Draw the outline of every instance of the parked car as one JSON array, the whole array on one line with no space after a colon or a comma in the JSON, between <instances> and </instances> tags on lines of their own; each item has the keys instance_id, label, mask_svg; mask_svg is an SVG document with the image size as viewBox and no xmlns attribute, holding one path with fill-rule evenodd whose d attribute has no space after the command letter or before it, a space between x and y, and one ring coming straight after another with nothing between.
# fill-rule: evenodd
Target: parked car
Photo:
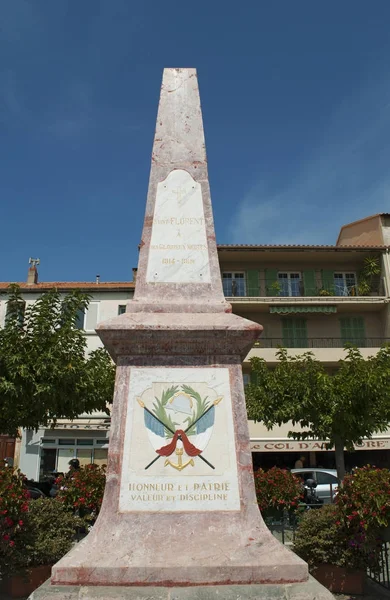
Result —
<instances>
[{"instance_id":1,"label":"parked car","mask_svg":"<svg viewBox=\"0 0 390 600\"><path fill-rule=\"evenodd\" d=\"M312 468L303 468L291 469L291 472L300 477L304 482L309 479L313 479L317 483L316 492L319 498L325 502L323 503L329 503L333 502L337 492L338 481L337 476L337 471L333 469L316 468Z\"/></svg>"},{"instance_id":2,"label":"parked car","mask_svg":"<svg viewBox=\"0 0 390 600\"><path fill-rule=\"evenodd\" d=\"M26 488L30 499L39 499L44 498L46 497L42 490L39 489L39 488L31 486L32 485L26 485Z\"/></svg>"}]
</instances>

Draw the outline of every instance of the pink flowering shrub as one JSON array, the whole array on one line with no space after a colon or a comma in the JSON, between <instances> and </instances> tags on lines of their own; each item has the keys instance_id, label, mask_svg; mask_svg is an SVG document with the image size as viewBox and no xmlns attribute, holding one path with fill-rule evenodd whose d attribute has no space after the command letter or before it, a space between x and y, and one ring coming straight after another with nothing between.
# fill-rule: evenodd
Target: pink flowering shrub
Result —
<instances>
[{"instance_id":1,"label":"pink flowering shrub","mask_svg":"<svg viewBox=\"0 0 390 600\"><path fill-rule=\"evenodd\" d=\"M382 556L381 551L381 532L390 525L390 470L368 466L354 470L351 475L346 475L338 492L334 505L325 506L315 511L308 511L300 522L295 539L295 551L313 568L324 562L336 565L359 569L370 567L373 571L378 571L381 567Z\"/></svg>"},{"instance_id":2,"label":"pink flowering shrub","mask_svg":"<svg viewBox=\"0 0 390 600\"><path fill-rule=\"evenodd\" d=\"M285 509L290 510L294 510L297 508L303 493L303 488L300 479L289 471L275 467L267 471L259 469L254 474L257 499L259 507L262 512L268 512L273 510L282 511Z\"/></svg>"},{"instance_id":3,"label":"pink flowering shrub","mask_svg":"<svg viewBox=\"0 0 390 600\"><path fill-rule=\"evenodd\" d=\"M69 551L75 538L76 531L83 526L82 520L78 518L66 507L50 498L30 500L28 492L24 487L25 476L18 471L8 468L0 468L0 580L5 580L13 575L18 574L26 575L32 566L53 564Z\"/></svg>"},{"instance_id":4,"label":"pink flowering shrub","mask_svg":"<svg viewBox=\"0 0 390 600\"><path fill-rule=\"evenodd\" d=\"M294 540L294 551L309 564L309 568L311 572L317 567L323 564L328 564L365 571L368 566L375 572L379 568L380 560L380 546L375 538L365 532L351 531L348 526L343 514L339 507L333 504L328 504L318 509L306 511L301 518Z\"/></svg>"},{"instance_id":5,"label":"pink flowering shrub","mask_svg":"<svg viewBox=\"0 0 390 600\"><path fill-rule=\"evenodd\" d=\"M0 471L0 574L4 577L8 572L13 570L18 563L20 554L23 550L25 533L25 522L29 504L29 496L27 491L24 487L24 476L18 471L1 466Z\"/></svg>"},{"instance_id":6,"label":"pink flowering shrub","mask_svg":"<svg viewBox=\"0 0 390 600\"><path fill-rule=\"evenodd\" d=\"M390 471L387 469L380 469L368 465L362 468L358 468L344 478L342 487L340 489L335 501L345 516L349 529L374 532L384 528L390 525Z\"/></svg>"},{"instance_id":7,"label":"pink flowering shrub","mask_svg":"<svg viewBox=\"0 0 390 600\"><path fill-rule=\"evenodd\" d=\"M80 515L91 514L95 516L99 513L101 507L104 491L106 479L105 466L99 466L94 464L90 464L83 467L57 479L56 484L59 489L56 500L63 503L64 506L80 513Z\"/></svg>"}]
</instances>

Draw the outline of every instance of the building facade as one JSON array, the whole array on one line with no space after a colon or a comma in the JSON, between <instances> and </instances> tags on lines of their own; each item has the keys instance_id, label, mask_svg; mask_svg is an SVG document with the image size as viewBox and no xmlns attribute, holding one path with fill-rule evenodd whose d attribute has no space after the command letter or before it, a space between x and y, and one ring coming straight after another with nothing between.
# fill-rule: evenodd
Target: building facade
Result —
<instances>
[{"instance_id":1,"label":"building facade","mask_svg":"<svg viewBox=\"0 0 390 600\"><path fill-rule=\"evenodd\" d=\"M236 314L260 323L265 327L262 335L243 362L244 383L250 382L250 359L255 356L263 357L270 365L277 363L276 353L279 346L285 346L291 354L301 354L309 350L330 370L337 369L338 361L345 356L344 345L348 342L358 346L365 357L375 354L384 342L390 342L390 264L389 255L390 233L390 215L382 213L342 227L335 246L302 246L220 245L218 251L224 293ZM24 431L16 451L21 469L29 478L40 479L54 469L65 471L70 458L78 457L82 463L101 463L106 462L110 421L106 414L82 415L73 422L60 420L54 429L42 429L37 432ZM29 282L20 284L26 303L34 302L41 293L55 287L64 294L76 288L91 294L91 301L86 314L81 316L79 326L85 330L89 352L102 345L95 331L96 324L125 312L127 301L133 297L135 282L64 282L38 283L36 268L29 270ZM249 422L251 445L255 467L278 465L293 467L297 458L305 454L307 465L334 467L334 453L325 449L325 440L292 441L288 436L289 424L269 431L260 423ZM345 461L350 467L367 463L390 467L390 430L362 443ZM0 324L4 322L6 311L6 298L0 300ZM378 267L367 276L367 263ZM0 288L4 291L9 284L1 283Z\"/></svg>"},{"instance_id":2,"label":"building facade","mask_svg":"<svg viewBox=\"0 0 390 600\"><path fill-rule=\"evenodd\" d=\"M338 361L345 356L344 346L347 342L358 346L364 358L377 353L383 343L390 342L390 314L389 309L390 277L389 256L390 230L390 214L380 214L343 226L335 246L283 246L229 245L219 246L219 258L224 292L235 313L262 324L264 329L261 337L243 362L244 381L250 381L250 359L255 356L263 358L271 365L277 362L276 352L279 346L288 348L289 353L296 355L309 351L331 371L337 369ZM287 436L291 426L274 427L270 432L260 423L249 422L252 453L255 465L268 467L275 464L293 467L296 459L304 454L307 465L334 468L334 453L325 449L325 440L294 441ZM369 463L390 468L390 430L362 443L354 453L346 455L346 464L351 467ZM367 275L367 265L377 266L375 274Z\"/></svg>"},{"instance_id":3,"label":"building facade","mask_svg":"<svg viewBox=\"0 0 390 600\"><path fill-rule=\"evenodd\" d=\"M381 255L381 249L374 247L368 249L348 248L339 249L323 248L232 248L220 248L220 261L226 296L235 313L262 324L264 328L262 336L247 356L243 364L244 381L250 382L250 359L255 356L264 358L269 365L276 364L278 347L282 346L288 348L289 353L295 355L309 351L331 371L337 369L338 361L345 356L344 345L350 343L357 345L365 358L376 353L382 344L390 341L388 293L385 278L378 278L374 290L365 296L356 293L359 272L366 256ZM288 437L289 425L268 431L261 423L250 423L250 435L255 464L269 466L274 463L292 467L295 461L302 453L306 455L307 464L333 467L334 459L333 454L323 453L324 440L313 442L293 442ZM375 464L389 462L390 436L379 437L375 444L367 440L362 448L386 449L385 453L347 457L355 463L366 459ZM240 295L229 296L230 277L240 279Z\"/></svg>"},{"instance_id":4,"label":"building facade","mask_svg":"<svg viewBox=\"0 0 390 600\"><path fill-rule=\"evenodd\" d=\"M107 462L108 443L110 419L105 413L83 414L77 420L71 421L59 419L55 428L43 428L35 432L31 430L23 431L21 439L16 441L15 454L15 463L29 479L41 480L53 471L66 472L70 458L77 457L82 464L94 463L102 464ZM134 282L100 282L98 277L95 282L51 282L39 283L37 269L34 267L29 269L27 282L18 283L26 306L38 299L41 294L55 288L65 295L71 291L77 289L90 295L90 301L87 311L79 315L77 326L84 330L87 342L87 351L90 352L102 345L94 329L98 322L107 320L125 312L127 301L133 297L134 289ZM0 324L3 325L6 317L7 303L5 292L10 283L0 283L0 291L4 293L0 298Z\"/></svg>"}]
</instances>

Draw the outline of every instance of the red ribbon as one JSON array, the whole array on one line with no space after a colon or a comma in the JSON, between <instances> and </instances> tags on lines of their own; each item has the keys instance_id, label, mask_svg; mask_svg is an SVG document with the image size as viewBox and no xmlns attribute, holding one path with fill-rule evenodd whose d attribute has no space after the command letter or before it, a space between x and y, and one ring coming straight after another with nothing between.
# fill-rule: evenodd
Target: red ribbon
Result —
<instances>
[{"instance_id":1,"label":"red ribbon","mask_svg":"<svg viewBox=\"0 0 390 600\"><path fill-rule=\"evenodd\" d=\"M159 455L164 456L169 456L175 451L178 439L181 438L183 445L185 451L188 456L198 456L202 451L194 446L189 440L186 434L183 430L176 430L173 437L171 442L167 445L162 447L156 451Z\"/></svg>"}]
</instances>

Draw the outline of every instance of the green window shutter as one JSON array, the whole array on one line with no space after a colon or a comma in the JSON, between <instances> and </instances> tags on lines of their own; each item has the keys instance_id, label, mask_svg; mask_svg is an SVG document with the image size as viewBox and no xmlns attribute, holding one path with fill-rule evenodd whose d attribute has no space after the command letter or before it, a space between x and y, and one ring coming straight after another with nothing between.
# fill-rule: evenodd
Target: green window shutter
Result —
<instances>
[{"instance_id":1,"label":"green window shutter","mask_svg":"<svg viewBox=\"0 0 390 600\"><path fill-rule=\"evenodd\" d=\"M354 339L354 343L359 347L365 347L366 345L365 325L363 317L352 317L352 328Z\"/></svg>"},{"instance_id":2,"label":"green window shutter","mask_svg":"<svg viewBox=\"0 0 390 600\"><path fill-rule=\"evenodd\" d=\"M284 334L285 332L287 336L292 337L293 335L294 329L293 322L294 324L294 319L290 318L285 318L287 319L282 319L282 327Z\"/></svg>"},{"instance_id":3,"label":"green window shutter","mask_svg":"<svg viewBox=\"0 0 390 600\"><path fill-rule=\"evenodd\" d=\"M258 383L258 377L256 372L252 371L250 373L250 383L254 385L257 385Z\"/></svg>"},{"instance_id":4,"label":"green window shutter","mask_svg":"<svg viewBox=\"0 0 390 600\"><path fill-rule=\"evenodd\" d=\"M287 318L289 319L282 319L282 327L283 345L284 347L289 348L294 347L294 338L293 323L293 319Z\"/></svg>"},{"instance_id":5,"label":"green window shutter","mask_svg":"<svg viewBox=\"0 0 390 600\"><path fill-rule=\"evenodd\" d=\"M329 295L334 295L335 291L334 280L334 271L326 270L322 270L322 289L323 289L331 294Z\"/></svg>"},{"instance_id":6,"label":"green window shutter","mask_svg":"<svg viewBox=\"0 0 390 600\"><path fill-rule=\"evenodd\" d=\"M295 331L295 335L296 347L300 348L307 347L308 343L307 342L307 331L306 320L304 319L294 319Z\"/></svg>"},{"instance_id":7,"label":"green window shutter","mask_svg":"<svg viewBox=\"0 0 390 600\"><path fill-rule=\"evenodd\" d=\"M251 296L256 297L260 295L259 286L259 272L256 270L248 270L247 273L247 296Z\"/></svg>"},{"instance_id":8,"label":"green window shutter","mask_svg":"<svg viewBox=\"0 0 390 600\"><path fill-rule=\"evenodd\" d=\"M277 291L273 287L272 289L272 285L278 282L278 270L276 269L265 269L266 291L266 295L269 296L277 296L279 295Z\"/></svg>"},{"instance_id":9,"label":"green window shutter","mask_svg":"<svg viewBox=\"0 0 390 600\"><path fill-rule=\"evenodd\" d=\"M306 319L301 319L288 318L282 319L282 323L283 345L287 348L304 348L308 346L307 337L307 332Z\"/></svg>"},{"instance_id":10,"label":"green window shutter","mask_svg":"<svg viewBox=\"0 0 390 600\"><path fill-rule=\"evenodd\" d=\"M349 325L350 319L348 318L340 318L340 327L341 339L344 346L347 342L350 336L350 329Z\"/></svg>"},{"instance_id":11,"label":"green window shutter","mask_svg":"<svg viewBox=\"0 0 390 600\"><path fill-rule=\"evenodd\" d=\"M316 277L315 272L314 270L308 270L303 272L304 294L306 296L313 296L317 295Z\"/></svg>"},{"instance_id":12,"label":"green window shutter","mask_svg":"<svg viewBox=\"0 0 390 600\"><path fill-rule=\"evenodd\" d=\"M365 347L366 345L365 325L363 317L346 317L340 319L341 336L343 344L349 343L359 347Z\"/></svg>"}]
</instances>

